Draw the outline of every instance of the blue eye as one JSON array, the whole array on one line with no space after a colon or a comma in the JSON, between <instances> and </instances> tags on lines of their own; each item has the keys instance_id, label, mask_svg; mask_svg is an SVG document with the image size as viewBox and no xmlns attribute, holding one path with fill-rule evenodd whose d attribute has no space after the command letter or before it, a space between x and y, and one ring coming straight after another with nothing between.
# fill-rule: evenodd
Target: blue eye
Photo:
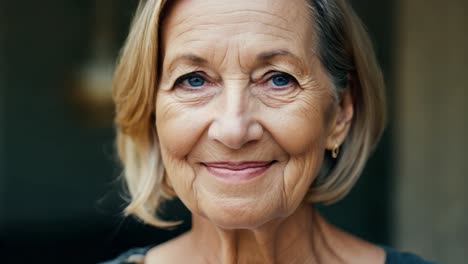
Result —
<instances>
[{"instance_id":1,"label":"blue eye","mask_svg":"<svg viewBox=\"0 0 468 264\"><path fill-rule=\"evenodd\" d=\"M271 80L275 86L280 86L278 87L287 86L289 83L290 85L291 79L292 77L287 74L281 73L283 74L277 74L272 77Z\"/></svg>"},{"instance_id":2,"label":"blue eye","mask_svg":"<svg viewBox=\"0 0 468 264\"><path fill-rule=\"evenodd\" d=\"M201 75L196 73L191 73L186 75L185 75L176 80L176 85L181 85L192 89L202 87L206 82L205 78Z\"/></svg>"},{"instance_id":3,"label":"blue eye","mask_svg":"<svg viewBox=\"0 0 468 264\"><path fill-rule=\"evenodd\" d=\"M200 76L192 76L187 79L188 84L193 87L199 87L204 85L205 84L205 80Z\"/></svg>"}]
</instances>

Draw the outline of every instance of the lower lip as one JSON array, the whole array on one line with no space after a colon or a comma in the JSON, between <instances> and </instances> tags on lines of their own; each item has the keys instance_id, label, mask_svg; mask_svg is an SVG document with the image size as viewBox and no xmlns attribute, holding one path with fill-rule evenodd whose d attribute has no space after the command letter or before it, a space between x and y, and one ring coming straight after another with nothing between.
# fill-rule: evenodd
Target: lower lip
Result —
<instances>
[{"instance_id":1,"label":"lower lip","mask_svg":"<svg viewBox=\"0 0 468 264\"><path fill-rule=\"evenodd\" d=\"M238 182L247 181L258 177L262 175L271 167L273 163L268 163L263 166L259 166L237 170L228 169L224 168L214 167L206 165L205 166L210 173L217 177L229 182Z\"/></svg>"}]
</instances>

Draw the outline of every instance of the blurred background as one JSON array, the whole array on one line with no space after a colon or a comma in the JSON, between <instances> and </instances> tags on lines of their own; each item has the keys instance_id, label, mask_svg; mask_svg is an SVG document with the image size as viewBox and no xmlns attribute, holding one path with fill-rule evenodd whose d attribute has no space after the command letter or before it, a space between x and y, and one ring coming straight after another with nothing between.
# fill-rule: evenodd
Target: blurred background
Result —
<instances>
[{"instance_id":1,"label":"blurred background","mask_svg":"<svg viewBox=\"0 0 468 264\"><path fill-rule=\"evenodd\" d=\"M115 59L129 29L129 24L137 4L136 0L25 0L21 1L0 1L0 263L94 263L111 258L128 248L160 243L190 228L189 214L178 201L167 205L167 214L186 221L175 230L160 230L120 216L125 203L114 150L113 108L110 99L110 87ZM468 15L468 0L437 1L433 0L382 0L378 1L352 0L352 4L367 26L375 44L378 57L386 77L390 122L383 138L356 187L342 202L321 209L333 223L370 241L414 252L441 263L465 263L468 258L468 162L465 151L468 146L468 80Z\"/></svg>"}]
</instances>

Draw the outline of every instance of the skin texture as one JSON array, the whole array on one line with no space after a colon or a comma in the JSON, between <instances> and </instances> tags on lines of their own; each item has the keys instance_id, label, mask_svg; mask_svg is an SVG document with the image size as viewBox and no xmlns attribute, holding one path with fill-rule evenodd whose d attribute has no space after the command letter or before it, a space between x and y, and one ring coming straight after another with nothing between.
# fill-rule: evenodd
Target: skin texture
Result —
<instances>
[{"instance_id":1,"label":"skin texture","mask_svg":"<svg viewBox=\"0 0 468 264\"><path fill-rule=\"evenodd\" d=\"M146 259L146 263L182 263L188 259L193 263L348 263L356 259L360 263L383 263L383 253L378 248L350 236L329 225L313 208L302 201L320 168L325 151L344 141L352 121L353 109L350 94L345 91L339 103L333 99L331 82L313 51L314 45L312 19L304 1L257 1L193 0L189 1L175 1L162 26L161 74L158 86L156 109L156 127L169 183L193 215L193 229L180 237L151 250ZM215 176L206 165L212 162L248 162L252 161L272 163L260 176L246 180L229 181Z\"/></svg>"}]
</instances>

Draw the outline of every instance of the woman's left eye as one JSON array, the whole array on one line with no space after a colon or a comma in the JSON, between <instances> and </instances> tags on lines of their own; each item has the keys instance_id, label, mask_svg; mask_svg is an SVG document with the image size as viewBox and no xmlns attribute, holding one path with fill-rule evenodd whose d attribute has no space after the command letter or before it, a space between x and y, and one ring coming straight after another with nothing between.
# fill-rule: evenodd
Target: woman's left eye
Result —
<instances>
[{"instance_id":1,"label":"woman's left eye","mask_svg":"<svg viewBox=\"0 0 468 264\"><path fill-rule=\"evenodd\" d=\"M285 73L276 73L270 77L269 81L272 85L277 87L280 88L285 88L290 85L293 81L294 83L294 79L295 78L290 75Z\"/></svg>"},{"instance_id":2,"label":"woman's left eye","mask_svg":"<svg viewBox=\"0 0 468 264\"><path fill-rule=\"evenodd\" d=\"M193 87L199 87L203 85L204 85L205 81L202 76L192 76L186 80L189 85Z\"/></svg>"},{"instance_id":3,"label":"woman's left eye","mask_svg":"<svg viewBox=\"0 0 468 264\"><path fill-rule=\"evenodd\" d=\"M176 80L176 86L182 86L183 88L187 88L192 90L199 89L206 84L206 79L199 73L190 73L188 74L183 76Z\"/></svg>"}]
</instances>

